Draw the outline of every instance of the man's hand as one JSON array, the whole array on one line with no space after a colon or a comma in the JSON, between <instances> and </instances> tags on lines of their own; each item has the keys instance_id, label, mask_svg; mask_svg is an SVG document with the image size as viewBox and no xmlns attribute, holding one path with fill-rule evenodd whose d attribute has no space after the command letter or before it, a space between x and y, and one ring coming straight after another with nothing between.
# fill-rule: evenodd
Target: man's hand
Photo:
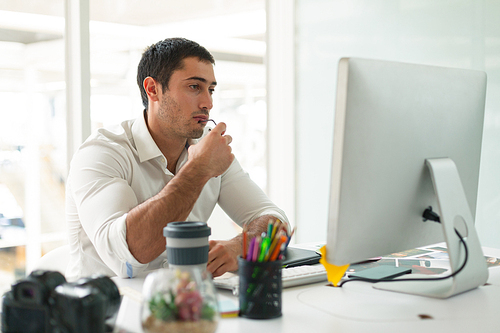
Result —
<instances>
[{"instance_id":1,"label":"man's hand","mask_svg":"<svg viewBox=\"0 0 500 333\"><path fill-rule=\"evenodd\" d=\"M217 241L213 240L209 241L209 250L207 270L215 277L219 276L229 271L234 271L238 269L238 265L237 258L241 253L242 249L241 239L237 237L230 240L224 241Z\"/></svg>"},{"instance_id":2,"label":"man's hand","mask_svg":"<svg viewBox=\"0 0 500 333\"><path fill-rule=\"evenodd\" d=\"M220 175L226 171L234 160L231 147L229 145L232 141L232 137L224 134L226 130L226 123L220 122L215 128L196 144L189 147L189 161L197 164L202 167L209 177L215 177Z\"/></svg>"}]
</instances>

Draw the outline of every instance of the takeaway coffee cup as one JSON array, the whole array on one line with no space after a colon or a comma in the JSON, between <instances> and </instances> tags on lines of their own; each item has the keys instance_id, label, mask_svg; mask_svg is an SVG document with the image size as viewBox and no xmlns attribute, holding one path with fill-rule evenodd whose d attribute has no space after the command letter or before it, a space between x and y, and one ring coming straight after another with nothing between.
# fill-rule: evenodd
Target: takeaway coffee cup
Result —
<instances>
[{"instance_id":1,"label":"takeaway coffee cup","mask_svg":"<svg viewBox=\"0 0 500 333\"><path fill-rule=\"evenodd\" d=\"M206 270L209 247L208 238L211 233L211 228L204 222L170 222L163 230L163 234L166 238L166 246L168 262L170 267L185 269L183 268L199 267L202 271Z\"/></svg>"}]
</instances>

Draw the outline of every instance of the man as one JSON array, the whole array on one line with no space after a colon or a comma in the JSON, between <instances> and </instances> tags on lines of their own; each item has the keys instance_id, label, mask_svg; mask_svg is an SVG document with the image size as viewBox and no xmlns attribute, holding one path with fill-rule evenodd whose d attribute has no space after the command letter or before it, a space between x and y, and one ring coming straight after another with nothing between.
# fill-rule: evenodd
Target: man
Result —
<instances>
[{"instance_id":1,"label":"man","mask_svg":"<svg viewBox=\"0 0 500 333\"><path fill-rule=\"evenodd\" d=\"M96 273L132 278L142 271L168 266L162 229L171 221L207 221L217 202L238 225L247 224L249 238L259 235L265 231L270 220L288 223L284 212L275 206L241 168L231 151L231 136L225 135L226 125L221 122L210 131L205 129L212 106L212 95L217 84L213 70L214 60L211 54L197 43L181 38L171 38L157 43L146 49L139 64L137 78L145 110L143 116L111 128L100 129L81 146L73 158L67 182L67 200L66 204L71 259L66 275L69 280ZM208 270L215 276L238 269L237 256L242 253L242 237L239 235L231 240L209 241Z\"/></svg>"}]
</instances>

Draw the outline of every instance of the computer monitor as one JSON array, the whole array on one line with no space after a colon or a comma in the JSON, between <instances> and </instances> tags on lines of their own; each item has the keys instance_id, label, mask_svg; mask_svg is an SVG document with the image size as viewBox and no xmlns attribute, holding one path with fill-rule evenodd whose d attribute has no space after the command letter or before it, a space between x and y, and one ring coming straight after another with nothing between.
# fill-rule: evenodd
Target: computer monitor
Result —
<instances>
[{"instance_id":1,"label":"computer monitor","mask_svg":"<svg viewBox=\"0 0 500 333\"><path fill-rule=\"evenodd\" d=\"M374 285L379 288L443 298L474 288L486 282L488 274L482 251L474 226L478 186L486 87L486 76L484 72L368 59L344 58L339 61L334 131L326 258L329 263L340 266L375 257L443 241L447 242L452 271L456 271L465 260L465 251L454 231L455 227L465 238L469 252L467 264L455 277L442 281L384 282ZM442 222L423 221L423 213L430 206L439 216Z\"/></svg>"}]
</instances>

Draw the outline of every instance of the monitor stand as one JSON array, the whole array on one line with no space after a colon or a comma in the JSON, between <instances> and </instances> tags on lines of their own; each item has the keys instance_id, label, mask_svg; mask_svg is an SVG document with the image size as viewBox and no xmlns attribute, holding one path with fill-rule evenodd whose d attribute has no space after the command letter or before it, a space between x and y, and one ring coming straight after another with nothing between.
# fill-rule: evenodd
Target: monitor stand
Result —
<instances>
[{"instance_id":1,"label":"monitor stand","mask_svg":"<svg viewBox=\"0 0 500 333\"><path fill-rule=\"evenodd\" d=\"M463 263L465 258L465 251L463 246L455 232L455 227L465 240L468 250L468 256L467 263L461 272L451 278L435 281L417 281L381 282L374 284L373 288L439 298L446 298L478 287L486 283L488 276L488 270L470 210L455 163L449 158L440 158L438 159L427 159L426 163L429 168L437 198L441 224L443 228L445 240L447 245L451 269L452 273L457 271ZM433 278L426 275L408 275L403 278Z\"/></svg>"}]
</instances>

